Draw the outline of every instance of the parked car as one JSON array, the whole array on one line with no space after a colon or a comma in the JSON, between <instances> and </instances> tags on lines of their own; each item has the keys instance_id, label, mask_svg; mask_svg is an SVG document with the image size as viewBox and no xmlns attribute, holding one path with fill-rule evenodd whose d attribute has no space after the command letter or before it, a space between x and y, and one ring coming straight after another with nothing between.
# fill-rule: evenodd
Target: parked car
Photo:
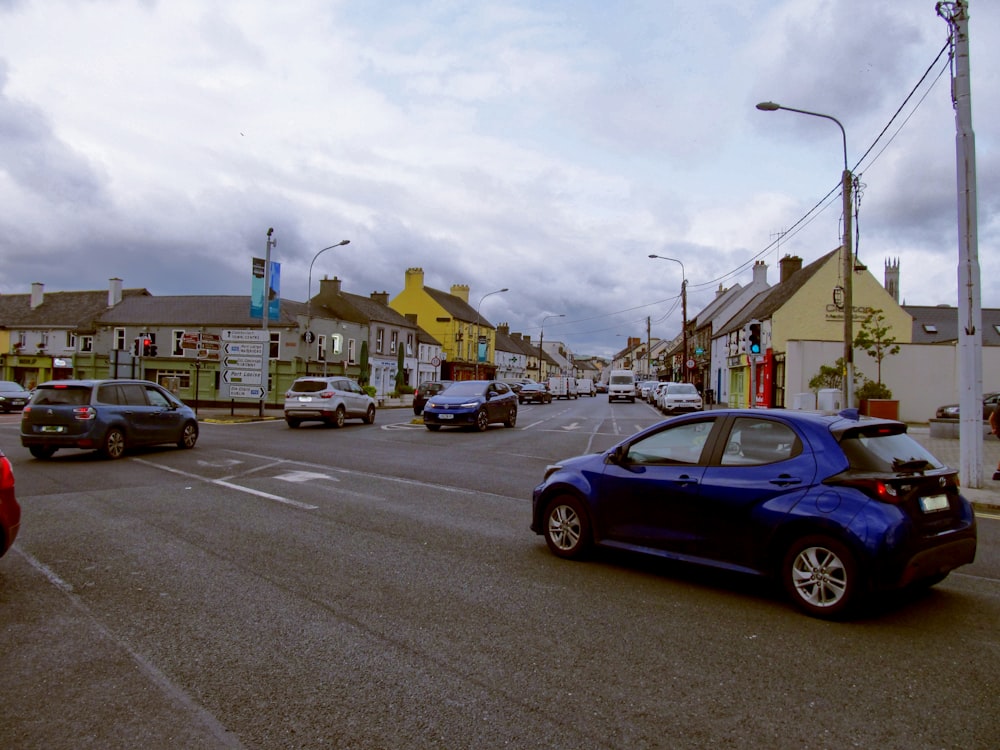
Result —
<instances>
[{"instance_id":1,"label":"parked car","mask_svg":"<svg viewBox=\"0 0 1000 750\"><path fill-rule=\"evenodd\" d=\"M420 383L413 393L413 413L418 416L422 413L425 404L429 397L438 393L443 390L454 381L449 380L433 380Z\"/></svg>"},{"instance_id":2,"label":"parked car","mask_svg":"<svg viewBox=\"0 0 1000 750\"><path fill-rule=\"evenodd\" d=\"M27 447L35 458L48 459L59 449L69 448L97 450L109 459L121 458L127 450L136 446L175 443L182 448L194 448L199 434L198 422L194 411L170 392L155 383L142 380L58 380L45 382L37 386L28 405L23 408L20 434L22 446Z\"/></svg>"},{"instance_id":3,"label":"parked car","mask_svg":"<svg viewBox=\"0 0 1000 750\"><path fill-rule=\"evenodd\" d=\"M644 381L640 381L637 386L637 396L643 400L649 402L650 394L653 389L658 385L659 381L653 380L646 380Z\"/></svg>"},{"instance_id":4,"label":"parked car","mask_svg":"<svg viewBox=\"0 0 1000 750\"><path fill-rule=\"evenodd\" d=\"M376 411L374 399L365 392L355 381L343 376L308 376L296 379L285 394L284 411L285 421L290 428L297 428L303 421L319 421L338 428L343 426L346 419L358 418L367 424L374 424Z\"/></svg>"},{"instance_id":5,"label":"parked car","mask_svg":"<svg viewBox=\"0 0 1000 750\"><path fill-rule=\"evenodd\" d=\"M668 415L702 410L703 404L702 398L694 385L689 383L669 383L658 391L658 405L663 412Z\"/></svg>"},{"instance_id":6,"label":"parked car","mask_svg":"<svg viewBox=\"0 0 1000 750\"><path fill-rule=\"evenodd\" d=\"M437 431L443 426L471 426L480 431L485 431L490 423L501 422L507 427L513 428L517 422L518 398L506 383L499 381L456 381L450 387L429 399L424 407L423 418L428 430Z\"/></svg>"},{"instance_id":7,"label":"parked car","mask_svg":"<svg viewBox=\"0 0 1000 750\"><path fill-rule=\"evenodd\" d=\"M600 382L595 383L595 389L596 393L608 393L609 388L608 383L603 381L598 381Z\"/></svg>"},{"instance_id":8,"label":"parked car","mask_svg":"<svg viewBox=\"0 0 1000 750\"><path fill-rule=\"evenodd\" d=\"M585 395L593 398L596 394L596 391L594 381L590 378L578 378L576 381L578 395Z\"/></svg>"},{"instance_id":9,"label":"parked car","mask_svg":"<svg viewBox=\"0 0 1000 750\"><path fill-rule=\"evenodd\" d=\"M0 449L0 556L4 555L14 543L19 529L20 517L20 508L15 495L15 482L12 467L9 460Z\"/></svg>"},{"instance_id":10,"label":"parked car","mask_svg":"<svg viewBox=\"0 0 1000 750\"><path fill-rule=\"evenodd\" d=\"M23 387L18 383L11 381L0 381L0 411L7 413L17 410L21 410L27 403L32 393Z\"/></svg>"},{"instance_id":11,"label":"parked car","mask_svg":"<svg viewBox=\"0 0 1000 750\"><path fill-rule=\"evenodd\" d=\"M553 399L552 395L545 383L525 383L517 394L519 403L551 403Z\"/></svg>"},{"instance_id":12,"label":"parked car","mask_svg":"<svg viewBox=\"0 0 1000 750\"><path fill-rule=\"evenodd\" d=\"M733 571L777 578L800 610L823 619L846 616L876 591L935 585L951 571L974 560L977 546L976 520L971 505L960 493L957 471L945 466L906 433L906 424L890 420L858 418L856 409L833 415L791 410L723 409L679 416L637 433L604 452L565 460L547 468L543 480L533 491L531 529L545 538L550 551L562 558L581 558L596 545L624 549Z\"/></svg>"},{"instance_id":13,"label":"parked car","mask_svg":"<svg viewBox=\"0 0 1000 750\"><path fill-rule=\"evenodd\" d=\"M982 418L986 422L995 409L1000 398L1000 393L986 393L983 397L983 409ZM960 408L958 403L938 407L934 416L939 419L960 419Z\"/></svg>"}]
</instances>

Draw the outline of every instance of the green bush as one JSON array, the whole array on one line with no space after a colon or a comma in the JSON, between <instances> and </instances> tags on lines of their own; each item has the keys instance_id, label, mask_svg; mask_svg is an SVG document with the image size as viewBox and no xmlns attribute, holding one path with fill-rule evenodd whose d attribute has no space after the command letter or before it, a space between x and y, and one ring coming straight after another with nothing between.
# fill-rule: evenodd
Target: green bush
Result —
<instances>
[{"instance_id":1,"label":"green bush","mask_svg":"<svg viewBox=\"0 0 1000 750\"><path fill-rule=\"evenodd\" d=\"M855 395L860 400L883 399L892 399L892 392L886 385L872 380L866 380L862 386L858 388Z\"/></svg>"}]
</instances>

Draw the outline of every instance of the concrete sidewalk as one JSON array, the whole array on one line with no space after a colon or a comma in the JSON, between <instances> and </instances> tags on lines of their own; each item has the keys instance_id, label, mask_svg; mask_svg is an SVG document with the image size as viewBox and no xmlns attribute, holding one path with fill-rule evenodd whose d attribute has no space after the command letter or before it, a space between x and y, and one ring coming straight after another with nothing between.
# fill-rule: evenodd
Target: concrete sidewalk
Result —
<instances>
[{"instance_id":1,"label":"concrete sidewalk","mask_svg":"<svg viewBox=\"0 0 1000 750\"><path fill-rule=\"evenodd\" d=\"M984 486L980 488L962 487L962 494L980 509L995 512L1000 511L1000 482L991 479L1000 461L1000 440L991 436L984 437L983 450ZM944 463L956 469L961 468L961 449L960 440L949 438L931 438L929 426L919 425L908 425L908 433L925 447L936 457Z\"/></svg>"}]
</instances>

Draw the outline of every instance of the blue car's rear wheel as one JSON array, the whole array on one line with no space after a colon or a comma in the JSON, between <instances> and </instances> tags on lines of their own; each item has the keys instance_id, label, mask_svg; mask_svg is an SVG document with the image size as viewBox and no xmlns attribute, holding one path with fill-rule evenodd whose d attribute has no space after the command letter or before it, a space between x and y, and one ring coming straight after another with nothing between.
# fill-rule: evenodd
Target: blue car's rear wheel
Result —
<instances>
[{"instance_id":1,"label":"blue car's rear wheel","mask_svg":"<svg viewBox=\"0 0 1000 750\"><path fill-rule=\"evenodd\" d=\"M784 586L795 604L807 614L824 619L834 619L846 615L856 606L862 590L859 567L853 554L843 543L831 537L817 535L802 538L793 543L784 558L781 575Z\"/></svg>"}]
</instances>

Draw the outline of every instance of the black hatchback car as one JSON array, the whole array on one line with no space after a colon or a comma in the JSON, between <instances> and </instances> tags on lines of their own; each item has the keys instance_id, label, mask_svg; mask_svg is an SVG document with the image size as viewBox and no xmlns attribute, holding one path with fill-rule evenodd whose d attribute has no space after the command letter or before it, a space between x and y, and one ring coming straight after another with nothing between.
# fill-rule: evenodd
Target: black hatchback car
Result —
<instances>
[{"instance_id":1,"label":"black hatchback car","mask_svg":"<svg viewBox=\"0 0 1000 750\"><path fill-rule=\"evenodd\" d=\"M413 413L418 416L422 414L426 402L430 397L439 393L449 386L454 381L448 380L434 380L421 382L413 393Z\"/></svg>"},{"instance_id":2,"label":"black hatchback car","mask_svg":"<svg viewBox=\"0 0 1000 750\"><path fill-rule=\"evenodd\" d=\"M95 449L109 459L119 459L129 447L175 442L180 448L194 448L199 435L197 418L193 410L164 388L152 382L141 380L59 380L42 383L37 387L31 400L22 410L21 443L38 459L48 459L60 448Z\"/></svg>"}]
</instances>

